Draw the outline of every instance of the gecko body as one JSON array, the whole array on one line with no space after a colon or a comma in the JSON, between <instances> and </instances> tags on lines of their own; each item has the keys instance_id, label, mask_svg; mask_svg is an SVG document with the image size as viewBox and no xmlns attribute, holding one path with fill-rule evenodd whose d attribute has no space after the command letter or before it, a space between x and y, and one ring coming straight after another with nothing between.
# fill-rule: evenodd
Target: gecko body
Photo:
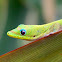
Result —
<instances>
[{"instance_id":1,"label":"gecko body","mask_svg":"<svg viewBox=\"0 0 62 62\"><path fill-rule=\"evenodd\" d=\"M12 30L7 32L7 35L11 37L25 40L32 40L32 41L43 37L56 32L62 29L62 18L61 20L55 21L47 24L39 25L27 25L21 24L16 28Z\"/></svg>"}]
</instances>

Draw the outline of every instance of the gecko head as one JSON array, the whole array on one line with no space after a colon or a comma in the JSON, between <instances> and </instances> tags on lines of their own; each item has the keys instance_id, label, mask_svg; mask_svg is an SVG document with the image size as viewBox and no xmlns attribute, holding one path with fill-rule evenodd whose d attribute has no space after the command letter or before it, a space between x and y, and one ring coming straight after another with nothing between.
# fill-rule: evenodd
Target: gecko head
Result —
<instances>
[{"instance_id":1,"label":"gecko head","mask_svg":"<svg viewBox=\"0 0 62 62\"><path fill-rule=\"evenodd\" d=\"M38 35L37 31L34 25L19 25L18 27L12 30L7 32L7 35L11 37L21 39L30 41L31 40L32 41L36 39L36 35L37 37Z\"/></svg>"}]
</instances>

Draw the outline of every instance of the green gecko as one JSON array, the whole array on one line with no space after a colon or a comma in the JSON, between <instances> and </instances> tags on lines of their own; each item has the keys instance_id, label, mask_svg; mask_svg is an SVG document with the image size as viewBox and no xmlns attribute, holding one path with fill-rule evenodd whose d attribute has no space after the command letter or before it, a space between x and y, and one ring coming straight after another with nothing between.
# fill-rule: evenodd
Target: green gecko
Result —
<instances>
[{"instance_id":1,"label":"green gecko","mask_svg":"<svg viewBox=\"0 0 62 62\"><path fill-rule=\"evenodd\" d=\"M29 40L33 41L40 38L47 36L56 32L60 30L62 30L62 18L61 20L55 21L47 24L39 25L27 25L21 24L16 28L12 30L7 32L7 35L11 37L21 39L26 40L30 41Z\"/></svg>"}]
</instances>

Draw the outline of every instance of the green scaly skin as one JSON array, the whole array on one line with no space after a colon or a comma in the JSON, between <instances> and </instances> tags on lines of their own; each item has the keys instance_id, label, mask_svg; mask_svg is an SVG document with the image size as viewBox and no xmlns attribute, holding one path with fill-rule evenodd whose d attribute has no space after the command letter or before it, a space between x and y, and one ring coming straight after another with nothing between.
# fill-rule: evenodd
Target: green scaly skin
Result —
<instances>
[{"instance_id":1,"label":"green scaly skin","mask_svg":"<svg viewBox=\"0 0 62 62\"><path fill-rule=\"evenodd\" d=\"M62 29L62 18L61 20L55 21L47 24L41 25L26 25L22 24L20 25L16 28L12 30L7 32L7 35L11 37L25 40L33 40L31 41L41 38L50 34L52 34ZM22 35L20 30L23 29L26 31L24 35Z\"/></svg>"}]
</instances>

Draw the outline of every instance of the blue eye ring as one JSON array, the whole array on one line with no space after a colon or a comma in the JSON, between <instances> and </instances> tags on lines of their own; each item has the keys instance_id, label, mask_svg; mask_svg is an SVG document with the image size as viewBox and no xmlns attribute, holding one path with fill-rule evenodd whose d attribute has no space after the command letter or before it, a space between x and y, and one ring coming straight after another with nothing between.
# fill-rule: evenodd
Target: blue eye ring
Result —
<instances>
[{"instance_id":1,"label":"blue eye ring","mask_svg":"<svg viewBox=\"0 0 62 62\"><path fill-rule=\"evenodd\" d=\"M21 35L25 35L26 34L26 30L25 29L21 29L21 31L20 29Z\"/></svg>"}]
</instances>

